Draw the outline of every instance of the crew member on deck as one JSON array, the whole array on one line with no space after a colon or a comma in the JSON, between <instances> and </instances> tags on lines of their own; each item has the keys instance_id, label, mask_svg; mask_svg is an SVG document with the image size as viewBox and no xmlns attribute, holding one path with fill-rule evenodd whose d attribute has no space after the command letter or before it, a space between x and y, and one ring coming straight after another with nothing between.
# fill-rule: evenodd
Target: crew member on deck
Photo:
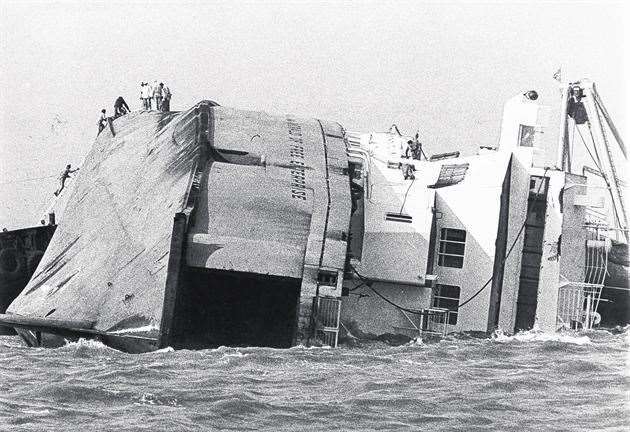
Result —
<instances>
[{"instance_id":1,"label":"crew member on deck","mask_svg":"<svg viewBox=\"0 0 630 432\"><path fill-rule=\"evenodd\" d=\"M129 107L121 95L116 100L114 106L114 116L117 117L127 114L130 110Z\"/></svg>"},{"instance_id":2,"label":"crew member on deck","mask_svg":"<svg viewBox=\"0 0 630 432\"><path fill-rule=\"evenodd\" d=\"M170 110L170 105L171 93L169 87L165 85L162 83L158 84L161 88L163 97L162 106L162 111L167 112L171 111Z\"/></svg>"},{"instance_id":3,"label":"crew member on deck","mask_svg":"<svg viewBox=\"0 0 630 432\"><path fill-rule=\"evenodd\" d=\"M411 158L415 160L421 160L422 150L422 145L419 141L419 137L417 133L414 139L407 142L407 147L405 151L405 158Z\"/></svg>"},{"instance_id":4,"label":"crew member on deck","mask_svg":"<svg viewBox=\"0 0 630 432\"><path fill-rule=\"evenodd\" d=\"M153 96L155 100L156 108L159 112L162 108L162 97L163 99L162 88L158 85L157 81L154 81L153 92Z\"/></svg>"},{"instance_id":5,"label":"crew member on deck","mask_svg":"<svg viewBox=\"0 0 630 432\"><path fill-rule=\"evenodd\" d=\"M70 174L75 172L79 170L79 168L72 170L70 164L68 164L65 169L60 175L59 179L60 181L60 186L54 193L55 196L57 196L61 193L65 186L65 182L67 178L70 178Z\"/></svg>"},{"instance_id":6,"label":"crew member on deck","mask_svg":"<svg viewBox=\"0 0 630 432\"><path fill-rule=\"evenodd\" d=\"M414 174L415 168L413 164L407 164L403 163L401 167L403 172L404 180L410 179L412 180L416 178ZM414 157L416 147L411 139L407 143L407 147L402 157L409 159L411 156L413 159L417 159Z\"/></svg>"},{"instance_id":7,"label":"crew member on deck","mask_svg":"<svg viewBox=\"0 0 630 432\"><path fill-rule=\"evenodd\" d=\"M140 98L142 102L143 108L145 110L151 110L151 90L149 84L144 82L141 82Z\"/></svg>"}]
</instances>

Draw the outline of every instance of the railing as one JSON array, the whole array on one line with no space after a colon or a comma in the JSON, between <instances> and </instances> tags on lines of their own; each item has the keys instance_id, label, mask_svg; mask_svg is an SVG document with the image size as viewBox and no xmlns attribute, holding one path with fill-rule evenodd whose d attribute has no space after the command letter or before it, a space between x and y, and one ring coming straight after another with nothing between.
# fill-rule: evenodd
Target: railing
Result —
<instances>
[{"instance_id":1,"label":"railing","mask_svg":"<svg viewBox=\"0 0 630 432\"><path fill-rule=\"evenodd\" d=\"M317 302L317 331L318 335L324 344L334 348L337 347L340 322L341 299L334 297L317 297L313 299Z\"/></svg>"},{"instance_id":2,"label":"railing","mask_svg":"<svg viewBox=\"0 0 630 432\"><path fill-rule=\"evenodd\" d=\"M581 283L573 282L561 287L559 293L558 312L557 319L559 327L563 328L576 330L581 329L591 329L594 325L598 324L601 318L597 311L599 304L603 285L597 284Z\"/></svg>"}]
</instances>

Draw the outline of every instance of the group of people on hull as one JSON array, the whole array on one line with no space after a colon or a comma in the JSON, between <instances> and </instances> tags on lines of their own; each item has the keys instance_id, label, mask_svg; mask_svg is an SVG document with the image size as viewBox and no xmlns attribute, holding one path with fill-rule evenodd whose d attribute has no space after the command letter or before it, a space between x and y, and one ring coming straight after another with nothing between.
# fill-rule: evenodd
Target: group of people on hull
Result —
<instances>
[{"instance_id":1,"label":"group of people on hull","mask_svg":"<svg viewBox=\"0 0 630 432\"><path fill-rule=\"evenodd\" d=\"M168 86L161 82L158 84L156 79L152 87L148 82L141 82L140 98L142 103L142 109L147 110L152 110L154 102L156 110L166 112L170 111L170 102L172 94ZM130 112L130 108L122 96L119 96L116 100L114 106L114 114L113 119L117 118ZM103 108L97 122L98 130L98 136L113 118L107 116L107 111Z\"/></svg>"},{"instance_id":2,"label":"group of people on hull","mask_svg":"<svg viewBox=\"0 0 630 432\"><path fill-rule=\"evenodd\" d=\"M161 82L158 84L156 80L152 86L147 82L141 82L140 97L144 110L152 110L152 102L154 101L156 110L166 112L170 111L170 106L171 92L168 86Z\"/></svg>"}]
</instances>

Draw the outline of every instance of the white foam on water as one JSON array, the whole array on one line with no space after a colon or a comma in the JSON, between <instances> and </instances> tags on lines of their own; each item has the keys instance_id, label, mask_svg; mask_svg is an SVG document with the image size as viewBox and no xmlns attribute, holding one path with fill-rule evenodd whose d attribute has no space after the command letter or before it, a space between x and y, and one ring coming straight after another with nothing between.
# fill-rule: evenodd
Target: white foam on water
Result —
<instances>
[{"instance_id":1,"label":"white foam on water","mask_svg":"<svg viewBox=\"0 0 630 432\"><path fill-rule=\"evenodd\" d=\"M520 342L524 343L535 342L556 342L579 345L584 345L592 343L589 337L584 335L580 336L575 334L561 333L563 332L549 333L543 332L537 329L533 329L528 331L520 332L511 336L507 335L500 329L494 332L491 337L490 340L500 343Z\"/></svg>"},{"instance_id":2,"label":"white foam on water","mask_svg":"<svg viewBox=\"0 0 630 432\"><path fill-rule=\"evenodd\" d=\"M146 353L148 354L152 354L159 353L157 354L164 353L170 353L175 351L174 347L168 346L164 348L163 348L153 351Z\"/></svg>"},{"instance_id":3,"label":"white foam on water","mask_svg":"<svg viewBox=\"0 0 630 432\"><path fill-rule=\"evenodd\" d=\"M66 340L66 344L61 349L75 348L76 349L90 349L107 351L111 351L122 352L120 351L108 346L97 340L80 338L79 340L75 341L70 341Z\"/></svg>"},{"instance_id":4,"label":"white foam on water","mask_svg":"<svg viewBox=\"0 0 630 432\"><path fill-rule=\"evenodd\" d=\"M316 346L305 346L300 344L292 347L288 348L288 350L325 350L332 349L332 347L328 345Z\"/></svg>"},{"instance_id":5,"label":"white foam on water","mask_svg":"<svg viewBox=\"0 0 630 432\"><path fill-rule=\"evenodd\" d=\"M144 326L135 328L129 328L118 330L108 332L108 333L117 334L131 333L144 332L149 332L155 330L159 330L159 328L155 325L148 325Z\"/></svg>"},{"instance_id":6,"label":"white foam on water","mask_svg":"<svg viewBox=\"0 0 630 432\"><path fill-rule=\"evenodd\" d=\"M22 409L21 412L25 414L38 415L38 416L50 414L52 412L48 409L43 409L39 410L35 409Z\"/></svg>"},{"instance_id":7,"label":"white foam on water","mask_svg":"<svg viewBox=\"0 0 630 432\"><path fill-rule=\"evenodd\" d=\"M425 346L427 345L425 344L420 336L417 336L402 346L412 347Z\"/></svg>"}]
</instances>

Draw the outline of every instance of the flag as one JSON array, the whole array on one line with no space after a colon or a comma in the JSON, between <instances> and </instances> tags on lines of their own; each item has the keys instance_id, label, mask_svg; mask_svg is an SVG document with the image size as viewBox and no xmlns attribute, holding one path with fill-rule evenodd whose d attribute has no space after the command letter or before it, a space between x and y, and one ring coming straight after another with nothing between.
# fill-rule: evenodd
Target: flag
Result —
<instances>
[{"instance_id":1,"label":"flag","mask_svg":"<svg viewBox=\"0 0 630 432\"><path fill-rule=\"evenodd\" d=\"M562 80L561 73L561 67L554 73L553 78L559 82L563 81Z\"/></svg>"}]
</instances>

